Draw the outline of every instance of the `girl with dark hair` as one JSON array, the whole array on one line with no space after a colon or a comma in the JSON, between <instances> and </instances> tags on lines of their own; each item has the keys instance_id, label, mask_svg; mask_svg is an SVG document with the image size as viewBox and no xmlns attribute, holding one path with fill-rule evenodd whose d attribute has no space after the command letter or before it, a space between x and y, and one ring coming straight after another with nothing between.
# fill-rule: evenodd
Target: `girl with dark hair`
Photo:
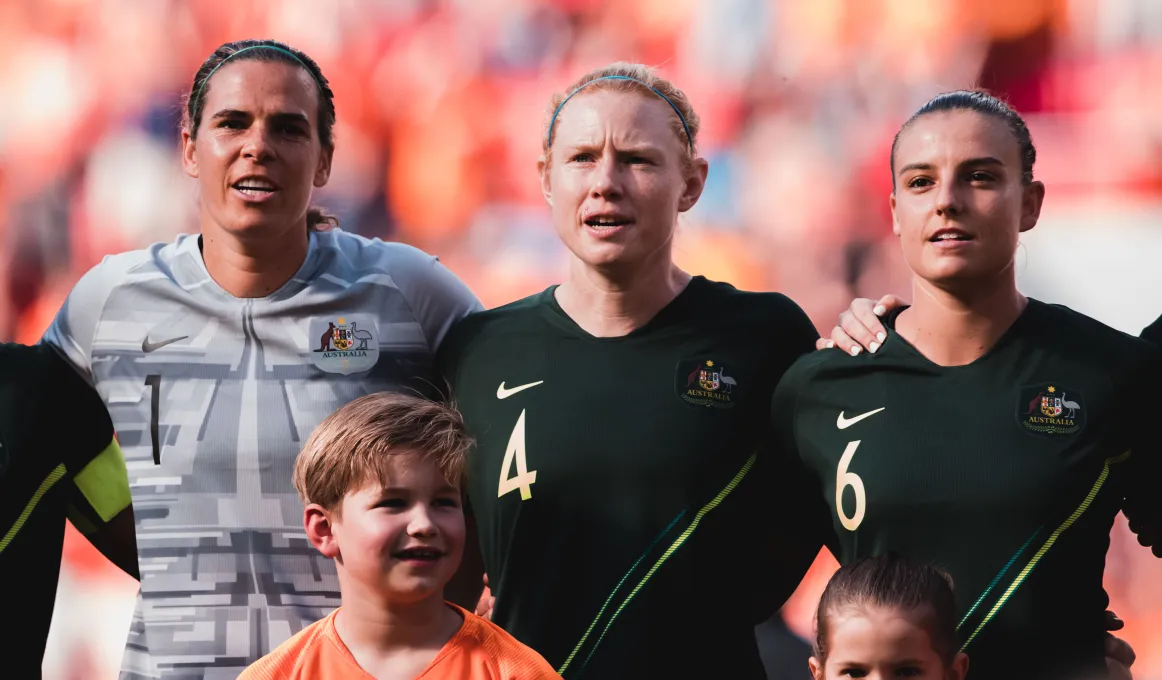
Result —
<instances>
[{"instance_id":1,"label":"girl with dark hair","mask_svg":"<svg viewBox=\"0 0 1162 680\"><path fill-rule=\"evenodd\" d=\"M946 573L932 566L914 563L898 555L890 553L877 557L863 559L839 569L832 577L821 597L816 614L816 635L810 669L815 680L912 678L916 680L963 680L968 670L968 656L958 650L955 604L951 579Z\"/></svg>"}]
</instances>

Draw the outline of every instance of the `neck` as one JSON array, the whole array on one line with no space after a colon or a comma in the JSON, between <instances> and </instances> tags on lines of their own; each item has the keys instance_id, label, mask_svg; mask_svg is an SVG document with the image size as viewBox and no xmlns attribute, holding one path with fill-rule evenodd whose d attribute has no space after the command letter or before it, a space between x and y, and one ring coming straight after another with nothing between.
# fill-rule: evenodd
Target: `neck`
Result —
<instances>
[{"instance_id":1,"label":"neck","mask_svg":"<svg viewBox=\"0 0 1162 680\"><path fill-rule=\"evenodd\" d=\"M308 232L304 224L296 224L281 231L276 235L263 234L261 238L249 238L231 233L204 219L202 233L202 257L209 274L222 289L237 298L258 298L267 296L285 284L299 269L306 258L309 242Z\"/></svg>"},{"instance_id":2,"label":"neck","mask_svg":"<svg viewBox=\"0 0 1162 680\"><path fill-rule=\"evenodd\" d=\"M462 622L458 612L445 604L442 591L438 591L423 599L404 603L391 601L371 589L354 587L349 579L342 589L342 607L334 623L340 637L356 659L365 669L377 666L379 662L398 653L428 650L434 655L456 633Z\"/></svg>"},{"instance_id":3,"label":"neck","mask_svg":"<svg viewBox=\"0 0 1162 680\"><path fill-rule=\"evenodd\" d=\"M1015 322L1027 305L1027 299L1017 290L1014 273L1011 267L1002 275L991 282L974 282L964 285L943 287L917 277L913 279L913 305L899 315L896 326L899 334L932 361L943 366L966 365L983 356Z\"/></svg>"},{"instance_id":4,"label":"neck","mask_svg":"<svg viewBox=\"0 0 1162 680\"><path fill-rule=\"evenodd\" d=\"M691 279L691 275L678 268L671 260L667 249L664 257L624 272L597 270L572 257L568 278L555 290L556 299L564 311L585 331L596 337L617 337L625 335L643 326L684 289Z\"/></svg>"}]
</instances>

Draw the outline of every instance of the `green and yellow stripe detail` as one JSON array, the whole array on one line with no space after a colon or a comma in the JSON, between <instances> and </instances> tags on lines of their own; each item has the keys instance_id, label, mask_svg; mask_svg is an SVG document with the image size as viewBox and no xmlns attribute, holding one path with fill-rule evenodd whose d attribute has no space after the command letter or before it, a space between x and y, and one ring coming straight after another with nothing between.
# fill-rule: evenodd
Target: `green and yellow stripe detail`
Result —
<instances>
[{"instance_id":1,"label":"green and yellow stripe detail","mask_svg":"<svg viewBox=\"0 0 1162 680\"><path fill-rule=\"evenodd\" d=\"M0 553L3 552L20 530L44 495L67 474L66 466L62 463L53 469L41 483L32 496L14 523L0 541Z\"/></svg>"},{"instance_id":2,"label":"green and yellow stripe detail","mask_svg":"<svg viewBox=\"0 0 1162 680\"><path fill-rule=\"evenodd\" d=\"M755 454L751 454L742 467L724 488L698 511L685 530L672 542L615 610L586 657L586 665L618 616L667 560L687 541L697 528L704 516L719 506L744 478L753 466L757 459ZM615 594L630 575L657 543L686 512L682 512L660 533L621 579L599 611L593 621L557 672L561 675L565 673L576 656L582 648Z\"/></svg>"},{"instance_id":3,"label":"green and yellow stripe detail","mask_svg":"<svg viewBox=\"0 0 1162 680\"><path fill-rule=\"evenodd\" d=\"M1122 462L1130 457L1132 451L1126 451L1121 454L1105 460L1101 472L1085 498L1069 517L1058 526L1020 572L963 644L960 651L964 652L970 644L996 615L1028 577L1052 546L1056 543L1060 536L1077 522L1093 502L1109 476L1111 466ZM1022 545L1021 552L1026 547ZM1008 569L1008 564L1002 572Z\"/></svg>"}]
</instances>

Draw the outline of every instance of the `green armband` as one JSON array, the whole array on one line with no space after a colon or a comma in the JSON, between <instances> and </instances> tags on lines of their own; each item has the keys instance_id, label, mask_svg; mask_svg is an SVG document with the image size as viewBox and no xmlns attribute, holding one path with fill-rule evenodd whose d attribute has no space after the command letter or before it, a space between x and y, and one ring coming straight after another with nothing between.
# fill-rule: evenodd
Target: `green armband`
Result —
<instances>
[{"instance_id":1,"label":"green armband","mask_svg":"<svg viewBox=\"0 0 1162 680\"><path fill-rule=\"evenodd\" d=\"M127 476L127 471L123 454L115 438L107 447L74 476L74 483L103 522L108 522L120 512L131 505L131 496Z\"/></svg>"}]
</instances>

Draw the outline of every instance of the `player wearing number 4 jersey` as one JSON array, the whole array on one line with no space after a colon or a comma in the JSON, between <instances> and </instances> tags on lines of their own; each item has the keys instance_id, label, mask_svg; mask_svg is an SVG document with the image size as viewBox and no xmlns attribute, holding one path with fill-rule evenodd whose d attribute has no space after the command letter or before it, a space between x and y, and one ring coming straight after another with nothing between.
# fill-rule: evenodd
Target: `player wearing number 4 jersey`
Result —
<instances>
[{"instance_id":1,"label":"player wearing number 4 jersey","mask_svg":"<svg viewBox=\"0 0 1162 680\"><path fill-rule=\"evenodd\" d=\"M1123 508L1145 533L1159 528L1162 463L1149 397L1162 383L1162 359L1154 347L1061 306L1026 299L1017 292L1012 266L1018 234L1035 226L1045 187L1032 181L1033 147L1021 118L1000 101L977 91L937 96L902 128L893 150L893 226L913 273L915 305L885 317L887 333L881 347L855 356L829 349L800 359L786 374L772 402L772 417L788 448L798 452L815 474L829 503L841 546L840 562L892 551L948 569L957 587L960 641L971 660L970 679L1105 678L1103 569L1114 516Z\"/></svg>"},{"instance_id":2,"label":"player wearing number 4 jersey","mask_svg":"<svg viewBox=\"0 0 1162 680\"><path fill-rule=\"evenodd\" d=\"M616 65L586 76L554 120L547 139L542 181L559 234L574 255L567 281L530 298L469 317L452 329L438 360L478 447L469 460L469 495L495 603L492 620L541 654L566 678L765 677L755 641L755 624L770 617L795 586L818 550L818 535L806 540L797 468L771 455L765 412L775 385L786 366L813 346L817 333L801 310L783 295L748 293L681 272L670 260L670 243L678 213L691 208L701 192L707 164L693 154L698 122L681 92L643 67Z\"/></svg>"}]
</instances>

